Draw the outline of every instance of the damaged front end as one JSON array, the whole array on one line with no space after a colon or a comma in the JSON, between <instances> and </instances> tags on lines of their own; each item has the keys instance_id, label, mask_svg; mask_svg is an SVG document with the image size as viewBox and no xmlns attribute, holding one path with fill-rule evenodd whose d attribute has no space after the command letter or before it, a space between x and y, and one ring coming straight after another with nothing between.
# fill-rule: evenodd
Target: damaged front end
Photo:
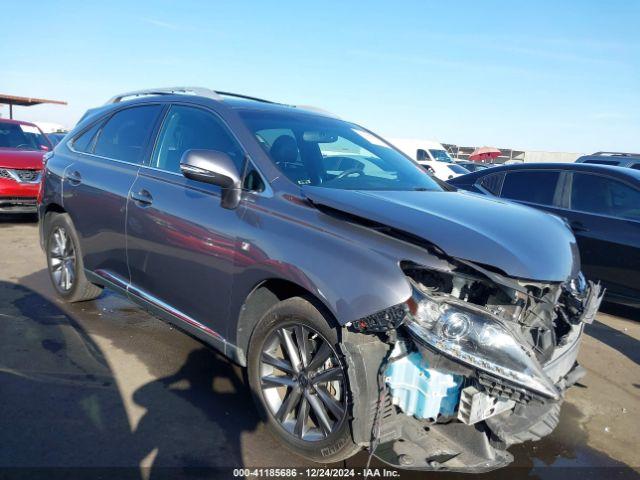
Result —
<instances>
[{"instance_id":1,"label":"damaged front end","mask_svg":"<svg viewBox=\"0 0 640 480\"><path fill-rule=\"evenodd\" d=\"M558 423L560 406L566 390L584 374L576 359L584 324L592 322L603 296L600 286L586 281L581 274L565 283L544 283L515 279L466 261L451 260L449 270L433 270L406 261L400 265L412 287L413 294L407 302L351 324L348 338L359 340L346 343L348 362L362 362L349 370L367 372L362 378L350 380L355 386L354 418L371 418L354 431L357 441L375 448L375 455L390 464L405 468L481 472L506 466L514 459L505 449L514 444L547 436ZM386 342L363 340L362 333L376 334ZM367 381L377 387L366 386Z\"/></svg>"}]
</instances>

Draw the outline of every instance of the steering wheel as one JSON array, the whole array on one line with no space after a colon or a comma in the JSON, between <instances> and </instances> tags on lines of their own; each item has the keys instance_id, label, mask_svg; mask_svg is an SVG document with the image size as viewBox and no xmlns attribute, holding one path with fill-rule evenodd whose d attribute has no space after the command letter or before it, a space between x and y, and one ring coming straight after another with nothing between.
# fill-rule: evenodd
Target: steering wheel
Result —
<instances>
[{"instance_id":1,"label":"steering wheel","mask_svg":"<svg viewBox=\"0 0 640 480\"><path fill-rule=\"evenodd\" d=\"M342 172L335 177L336 180L341 179L347 176L354 174L358 174L358 176L364 175L363 174L363 170L360 168L355 167L346 170Z\"/></svg>"},{"instance_id":2,"label":"steering wheel","mask_svg":"<svg viewBox=\"0 0 640 480\"><path fill-rule=\"evenodd\" d=\"M27 144L20 144L15 147L17 149L19 149L24 147L28 148L31 148L31 145Z\"/></svg>"}]
</instances>

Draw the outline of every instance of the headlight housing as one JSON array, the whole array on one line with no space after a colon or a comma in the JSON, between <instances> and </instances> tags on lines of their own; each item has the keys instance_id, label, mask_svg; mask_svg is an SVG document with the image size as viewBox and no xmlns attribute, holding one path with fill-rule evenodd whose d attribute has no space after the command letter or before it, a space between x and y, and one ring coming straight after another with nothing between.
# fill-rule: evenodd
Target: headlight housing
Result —
<instances>
[{"instance_id":1,"label":"headlight housing","mask_svg":"<svg viewBox=\"0 0 640 480\"><path fill-rule=\"evenodd\" d=\"M458 300L443 296L428 295L414 286L414 294L410 303L410 315L406 322L406 326L418 340L459 361L551 398L560 399L560 393L551 380L545 373L530 347L505 322L489 313Z\"/></svg>"}]
</instances>

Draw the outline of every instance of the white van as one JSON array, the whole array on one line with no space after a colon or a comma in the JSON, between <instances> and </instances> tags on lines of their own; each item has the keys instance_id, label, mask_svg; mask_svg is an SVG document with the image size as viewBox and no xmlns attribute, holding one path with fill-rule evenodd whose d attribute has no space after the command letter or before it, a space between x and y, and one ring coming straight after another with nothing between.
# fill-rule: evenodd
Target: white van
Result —
<instances>
[{"instance_id":1,"label":"white van","mask_svg":"<svg viewBox=\"0 0 640 480\"><path fill-rule=\"evenodd\" d=\"M430 161L437 161L449 163L453 163L453 160L441 143L435 141L414 139L408 139L392 138L387 140L404 153L413 159L419 162Z\"/></svg>"}]
</instances>

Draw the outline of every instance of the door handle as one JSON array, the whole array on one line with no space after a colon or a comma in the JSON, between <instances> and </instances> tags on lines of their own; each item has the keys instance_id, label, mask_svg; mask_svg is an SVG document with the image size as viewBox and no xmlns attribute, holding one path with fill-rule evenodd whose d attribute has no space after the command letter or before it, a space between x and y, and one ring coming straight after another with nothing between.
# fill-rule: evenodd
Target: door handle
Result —
<instances>
[{"instance_id":1,"label":"door handle","mask_svg":"<svg viewBox=\"0 0 640 480\"><path fill-rule=\"evenodd\" d=\"M77 185L81 183L82 179L81 174L76 170L69 172L66 174L66 178L69 182L69 183L73 185Z\"/></svg>"},{"instance_id":2,"label":"door handle","mask_svg":"<svg viewBox=\"0 0 640 480\"><path fill-rule=\"evenodd\" d=\"M147 190L143 189L136 193L132 192L130 195L131 199L133 200L141 206L145 206L153 204L153 199L150 193Z\"/></svg>"},{"instance_id":3,"label":"door handle","mask_svg":"<svg viewBox=\"0 0 640 480\"><path fill-rule=\"evenodd\" d=\"M583 223L578 221L575 221L570 223L571 229L575 232L588 232L589 230Z\"/></svg>"}]
</instances>

